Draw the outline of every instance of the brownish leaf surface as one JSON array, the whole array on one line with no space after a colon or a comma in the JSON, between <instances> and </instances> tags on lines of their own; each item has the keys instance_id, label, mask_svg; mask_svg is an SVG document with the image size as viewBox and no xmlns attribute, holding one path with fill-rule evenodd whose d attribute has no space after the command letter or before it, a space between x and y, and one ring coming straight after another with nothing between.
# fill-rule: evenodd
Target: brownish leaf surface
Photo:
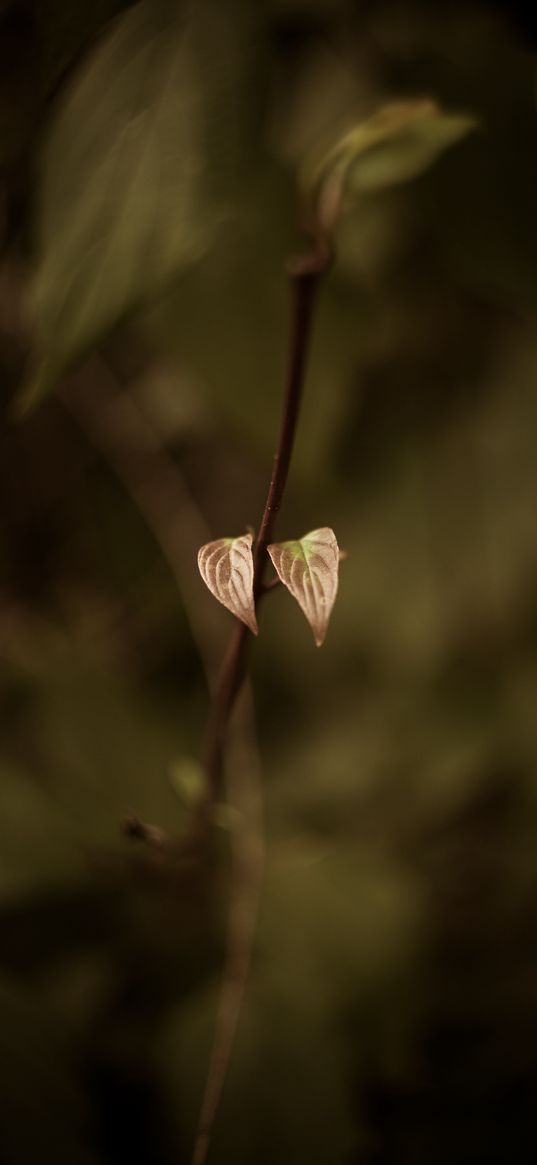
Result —
<instances>
[{"instance_id":1,"label":"brownish leaf surface","mask_svg":"<svg viewBox=\"0 0 537 1165\"><path fill-rule=\"evenodd\" d=\"M300 605L312 629L316 645L322 646L337 593L338 583L339 550L335 534L331 528L326 527L312 531L299 540L268 545L268 552L280 579Z\"/></svg>"},{"instance_id":2,"label":"brownish leaf surface","mask_svg":"<svg viewBox=\"0 0 537 1165\"><path fill-rule=\"evenodd\" d=\"M258 632L253 593L253 580L252 533L235 538L224 538L210 542L201 547L198 554L198 564L201 576L214 597L246 625L256 636Z\"/></svg>"}]
</instances>

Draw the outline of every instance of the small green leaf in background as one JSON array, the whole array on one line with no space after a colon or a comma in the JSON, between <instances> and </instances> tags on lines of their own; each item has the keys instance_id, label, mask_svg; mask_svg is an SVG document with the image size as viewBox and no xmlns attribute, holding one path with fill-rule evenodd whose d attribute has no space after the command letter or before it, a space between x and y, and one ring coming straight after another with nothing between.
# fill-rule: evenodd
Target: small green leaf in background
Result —
<instances>
[{"instance_id":1,"label":"small green leaf in background","mask_svg":"<svg viewBox=\"0 0 537 1165\"><path fill-rule=\"evenodd\" d=\"M361 194L408 181L418 176L433 164L444 151L461 140L477 127L476 119L466 114L445 112L432 99L419 99L388 104L344 135L306 177L306 184L317 190L317 216L325 229L333 229L343 203Z\"/></svg>"},{"instance_id":2,"label":"small green leaf in background","mask_svg":"<svg viewBox=\"0 0 537 1165\"><path fill-rule=\"evenodd\" d=\"M338 583L339 549L333 530L329 528L320 528L309 533L299 540L269 545L268 551L279 578L300 605L312 629L316 645L322 646L337 593Z\"/></svg>"},{"instance_id":3,"label":"small green leaf in background","mask_svg":"<svg viewBox=\"0 0 537 1165\"><path fill-rule=\"evenodd\" d=\"M179 270L197 259L211 242L223 206L215 207L216 175L207 171L221 167L226 142L215 143L211 122L216 107L222 132L231 119L224 116L233 96L233 57L226 53L223 63L215 58L214 29L207 17L206 3L185 6L146 0L119 17L60 99L42 152L37 199L37 263L32 299L35 347L31 371L18 403L21 414L54 385L59 378L119 322L156 294Z\"/></svg>"},{"instance_id":4,"label":"small green leaf in background","mask_svg":"<svg viewBox=\"0 0 537 1165\"><path fill-rule=\"evenodd\" d=\"M202 578L213 596L245 624L253 634L258 635L253 589L252 533L235 538L225 538L210 542L201 547L198 554L198 565Z\"/></svg>"},{"instance_id":5,"label":"small green leaf in background","mask_svg":"<svg viewBox=\"0 0 537 1165\"><path fill-rule=\"evenodd\" d=\"M188 809L192 809L199 805L206 794L206 776L202 765L195 758L183 756L174 760L169 766L169 776L171 784L184 806Z\"/></svg>"}]
</instances>

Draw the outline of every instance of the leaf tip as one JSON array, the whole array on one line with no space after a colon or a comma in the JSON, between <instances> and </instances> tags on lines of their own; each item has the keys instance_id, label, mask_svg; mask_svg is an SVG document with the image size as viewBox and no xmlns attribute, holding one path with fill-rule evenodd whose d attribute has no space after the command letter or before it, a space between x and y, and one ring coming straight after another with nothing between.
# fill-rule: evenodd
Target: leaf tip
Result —
<instances>
[{"instance_id":1,"label":"leaf tip","mask_svg":"<svg viewBox=\"0 0 537 1165\"><path fill-rule=\"evenodd\" d=\"M255 613L255 609L247 616L246 612L242 615L238 616L241 620L246 625L253 635L258 636L259 630Z\"/></svg>"}]
</instances>

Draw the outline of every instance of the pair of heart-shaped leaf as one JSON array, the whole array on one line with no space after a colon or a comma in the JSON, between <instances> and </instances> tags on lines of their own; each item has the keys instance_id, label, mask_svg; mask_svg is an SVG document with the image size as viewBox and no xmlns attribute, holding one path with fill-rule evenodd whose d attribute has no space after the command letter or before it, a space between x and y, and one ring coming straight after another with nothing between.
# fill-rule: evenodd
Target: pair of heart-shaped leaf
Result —
<instances>
[{"instance_id":1,"label":"pair of heart-shaped leaf","mask_svg":"<svg viewBox=\"0 0 537 1165\"><path fill-rule=\"evenodd\" d=\"M321 646L325 637L338 586L339 549L333 530L326 527L312 531L299 540L268 545L268 552L279 578L300 605L312 629L316 645ZM202 545L198 555L198 564L202 578L213 595L254 633L258 634L253 588L254 574L252 548L253 536L249 533L237 538L224 538Z\"/></svg>"}]
</instances>

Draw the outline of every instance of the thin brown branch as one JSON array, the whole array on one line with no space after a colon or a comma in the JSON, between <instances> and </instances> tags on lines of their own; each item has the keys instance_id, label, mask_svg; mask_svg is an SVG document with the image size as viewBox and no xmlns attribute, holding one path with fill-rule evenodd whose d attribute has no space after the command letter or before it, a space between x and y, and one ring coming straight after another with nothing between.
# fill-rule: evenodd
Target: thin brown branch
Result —
<instances>
[{"instance_id":1,"label":"thin brown branch","mask_svg":"<svg viewBox=\"0 0 537 1165\"><path fill-rule=\"evenodd\" d=\"M241 849L236 851L235 876L237 883L223 985L210 1066L200 1115L191 1165L205 1165L239 1019L251 958L264 858L262 829L243 832ZM314 252L289 266L292 307L287 375L280 430L267 497L254 552L254 595L256 602L279 581L265 585L264 576L268 560L266 548L272 537L275 523L282 501L291 461L304 386L316 295L320 279L330 265L330 251L317 240ZM210 806L220 799L224 780L224 751L228 745L229 722L236 698L245 676L250 633L246 626L237 620L225 656L208 723L204 761L209 784L209 799L202 811L202 827L210 818ZM252 819L260 821L261 805L260 797L261 777L249 787L258 790L259 798L250 806ZM226 768L228 789L234 774L234 763L227 763ZM250 887L250 897L241 897L240 887ZM245 696L251 699L248 687Z\"/></svg>"},{"instance_id":2,"label":"thin brown branch","mask_svg":"<svg viewBox=\"0 0 537 1165\"><path fill-rule=\"evenodd\" d=\"M232 873L231 899L226 956L208 1074L200 1112L191 1165L204 1165L230 1061L244 999L251 964L265 861L265 850L263 829L262 784L258 753L254 736L247 728L253 724L253 712L250 685L244 684L240 703L242 729L228 751L227 788L229 802L241 807L240 819L234 830L234 861ZM240 774L246 772L250 775L247 788Z\"/></svg>"},{"instance_id":3,"label":"thin brown branch","mask_svg":"<svg viewBox=\"0 0 537 1165\"><path fill-rule=\"evenodd\" d=\"M317 241L317 248L311 254L291 263L288 270L291 295L291 312L290 335L286 381L280 429L268 492L254 550L254 596L257 602L264 591L264 576L268 561L266 549L271 539L284 494L294 445L308 359L315 303L320 279L329 267L330 255ZM228 725L235 699L245 674L250 633L245 625L237 621L231 637L221 670L219 682L209 716L204 754L204 763L208 778L209 796L213 802L220 798L223 784L223 758Z\"/></svg>"}]
</instances>

